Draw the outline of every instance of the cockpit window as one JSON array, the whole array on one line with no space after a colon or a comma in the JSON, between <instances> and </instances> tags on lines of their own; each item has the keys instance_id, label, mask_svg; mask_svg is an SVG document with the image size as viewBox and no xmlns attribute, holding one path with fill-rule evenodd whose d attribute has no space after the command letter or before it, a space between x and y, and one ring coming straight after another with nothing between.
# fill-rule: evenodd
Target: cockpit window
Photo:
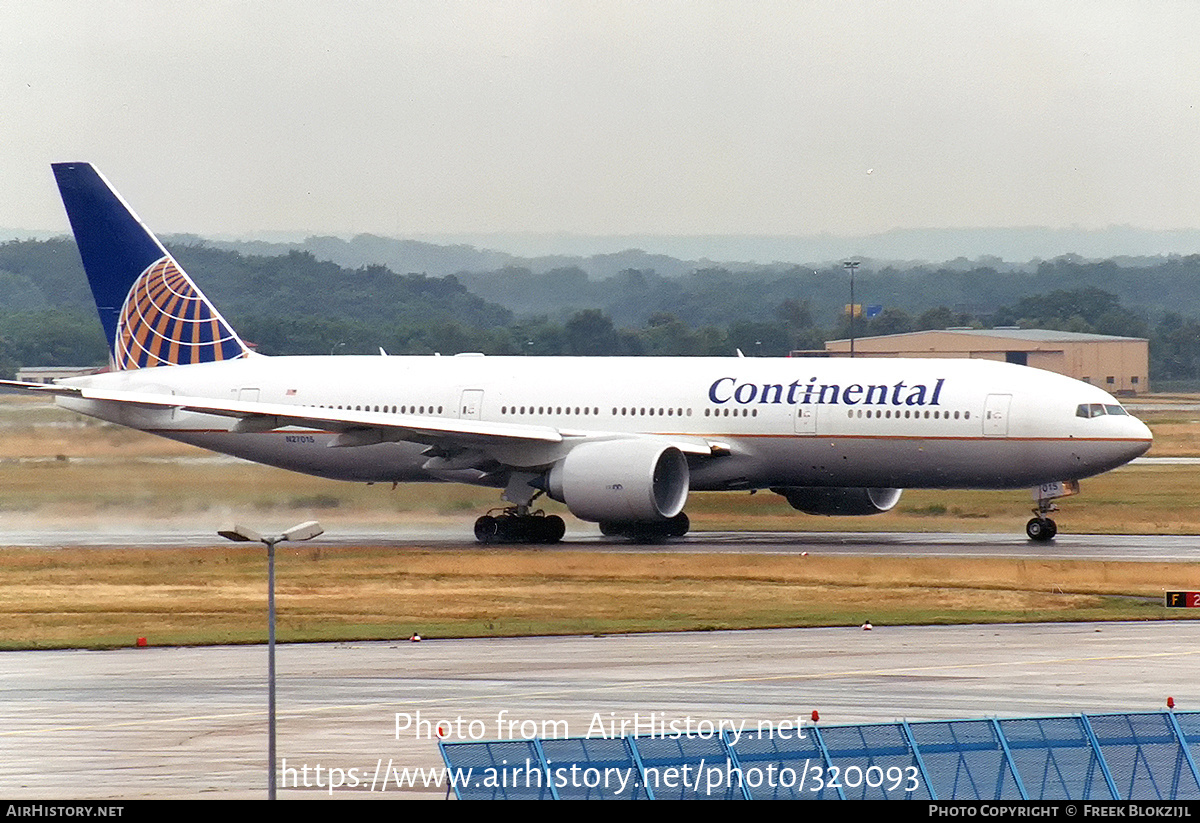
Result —
<instances>
[{"instance_id":1,"label":"cockpit window","mask_svg":"<svg viewBox=\"0 0 1200 823\"><path fill-rule=\"evenodd\" d=\"M1083 418L1093 418L1106 415L1128 415L1128 413L1121 405L1110 405L1095 403L1090 404L1079 404L1077 407L1076 416Z\"/></svg>"}]
</instances>

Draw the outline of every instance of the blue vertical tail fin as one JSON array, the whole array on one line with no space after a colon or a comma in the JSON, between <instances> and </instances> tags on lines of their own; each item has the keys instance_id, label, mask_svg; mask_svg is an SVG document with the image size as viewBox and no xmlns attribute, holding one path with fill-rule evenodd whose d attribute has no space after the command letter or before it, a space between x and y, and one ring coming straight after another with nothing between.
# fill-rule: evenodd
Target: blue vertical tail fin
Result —
<instances>
[{"instance_id":1,"label":"blue vertical tail fin","mask_svg":"<svg viewBox=\"0 0 1200 823\"><path fill-rule=\"evenodd\" d=\"M59 163L52 166L109 345L111 368L121 370L228 360L247 356L251 351L168 252L99 172L87 163Z\"/></svg>"}]
</instances>

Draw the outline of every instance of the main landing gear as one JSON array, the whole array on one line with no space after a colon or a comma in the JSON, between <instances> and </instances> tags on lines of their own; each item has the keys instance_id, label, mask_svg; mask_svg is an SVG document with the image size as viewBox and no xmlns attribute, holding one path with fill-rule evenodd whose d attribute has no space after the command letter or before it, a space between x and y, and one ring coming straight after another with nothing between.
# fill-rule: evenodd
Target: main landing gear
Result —
<instances>
[{"instance_id":1,"label":"main landing gear","mask_svg":"<svg viewBox=\"0 0 1200 823\"><path fill-rule=\"evenodd\" d=\"M644 542L651 542L670 537L681 537L687 534L690 528L690 521L685 513L681 512L675 516L665 521L659 522L615 522L603 521L599 523L600 532L606 536L621 536Z\"/></svg>"},{"instance_id":2,"label":"main landing gear","mask_svg":"<svg viewBox=\"0 0 1200 823\"><path fill-rule=\"evenodd\" d=\"M474 533L477 541L484 544L497 543L552 544L559 542L565 534L565 523L562 518L556 515L546 516L543 511L530 512L527 507L514 506L498 510L493 510L477 519L474 526ZM499 514L492 513L500 510Z\"/></svg>"},{"instance_id":3,"label":"main landing gear","mask_svg":"<svg viewBox=\"0 0 1200 823\"><path fill-rule=\"evenodd\" d=\"M559 542L565 534L565 524L562 518L556 515L545 515L543 510L532 511L531 504L545 492L531 484L540 477L535 473L513 472L502 497L513 505L500 509L493 509L475 521L474 532L477 541L484 544L497 543L552 544Z\"/></svg>"}]
</instances>

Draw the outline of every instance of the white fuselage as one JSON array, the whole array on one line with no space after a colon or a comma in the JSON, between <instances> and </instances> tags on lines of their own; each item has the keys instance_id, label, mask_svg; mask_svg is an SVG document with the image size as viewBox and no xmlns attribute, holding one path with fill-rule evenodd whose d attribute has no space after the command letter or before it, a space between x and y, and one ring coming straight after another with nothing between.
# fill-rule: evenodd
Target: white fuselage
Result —
<instances>
[{"instance_id":1,"label":"white fuselage","mask_svg":"<svg viewBox=\"0 0 1200 823\"><path fill-rule=\"evenodd\" d=\"M987 361L955 359L581 358L492 357L460 355L449 357L253 357L232 361L107 373L66 382L71 385L110 390L371 412L403 418L466 420L558 430L561 443L487 443L469 448L470 456L433 463L428 438L338 447L338 434L313 426L263 431L238 430L230 417L67 397L58 402L77 411L213 450L313 475L356 481L456 480L495 484L484 464L543 471L583 440L610 437L684 438L712 446L712 454L690 460L690 488L700 490L804 486L966 488L1011 488L1091 476L1124 464L1149 448L1151 433L1139 420L1123 413L1079 416L1080 404L1119 405L1103 390L1047 371Z\"/></svg>"}]
</instances>

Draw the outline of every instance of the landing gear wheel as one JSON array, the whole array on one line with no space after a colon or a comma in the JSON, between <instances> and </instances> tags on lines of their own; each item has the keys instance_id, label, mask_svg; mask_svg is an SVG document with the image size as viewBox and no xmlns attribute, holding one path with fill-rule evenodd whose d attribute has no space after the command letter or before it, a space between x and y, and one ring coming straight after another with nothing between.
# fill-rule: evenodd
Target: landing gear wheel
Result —
<instances>
[{"instance_id":1,"label":"landing gear wheel","mask_svg":"<svg viewBox=\"0 0 1200 823\"><path fill-rule=\"evenodd\" d=\"M1048 541L1054 538L1057 533L1057 528L1056 524L1052 519L1035 517L1029 520L1026 526L1026 533L1031 540L1042 542Z\"/></svg>"},{"instance_id":2,"label":"landing gear wheel","mask_svg":"<svg viewBox=\"0 0 1200 823\"><path fill-rule=\"evenodd\" d=\"M665 521L651 522L630 522L602 521L598 524L602 535L609 537L625 537L640 542L658 542L667 537L681 537L687 534L690 528L690 521L685 513L681 512L675 516Z\"/></svg>"},{"instance_id":3,"label":"landing gear wheel","mask_svg":"<svg viewBox=\"0 0 1200 823\"><path fill-rule=\"evenodd\" d=\"M555 515L551 515L544 518L543 522L544 536L545 538L543 542L551 544L561 541L565 534L565 521L559 516Z\"/></svg>"},{"instance_id":4,"label":"landing gear wheel","mask_svg":"<svg viewBox=\"0 0 1200 823\"><path fill-rule=\"evenodd\" d=\"M481 543L518 543L551 544L559 542L565 534L565 523L562 518L556 515L546 516L540 511L532 514L519 514L514 510L507 510L497 515L484 515L477 519L474 528L476 540Z\"/></svg>"},{"instance_id":5,"label":"landing gear wheel","mask_svg":"<svg viewBox=\"0 0 1200 823\"><path fill-rule=\"evenodd\" d=\"M1027 523L1026 532L1030 539L1039 542L1049 541L1055 537L1058 531L1055 521L1048 517L1048 514L1059 510L1057 504L1053 502L1053 498L1044 498L1040 496L1037 498L1038 506L1032 510L1034 517ZM1074 492L1079 491L1077 482L1074 486Z\"/></svg>"},{"instance_id":6,"label":"landing gear wheel","mask_svg":"<svg viewBox=\"0 0 1200 823\"><path fill-rule=\"evenodd\" d=\"M488 515L485 515L478 518L474 525L474 534L477 541L486 544L497 540L499 533L499 525L496 518Z\"/></svg>"},{"instance_id":7,"label":"landing gear wheel","mask_svg":"<svg viewBox=\"0 0 1200 823\"><path fill-rule=\"evenodd\" d=\"M681 537L687 534L690 528L690 521L685 513L681 512L667 522L668 531L665 533L670 537Z\"/></svg>"}]
</instances>

